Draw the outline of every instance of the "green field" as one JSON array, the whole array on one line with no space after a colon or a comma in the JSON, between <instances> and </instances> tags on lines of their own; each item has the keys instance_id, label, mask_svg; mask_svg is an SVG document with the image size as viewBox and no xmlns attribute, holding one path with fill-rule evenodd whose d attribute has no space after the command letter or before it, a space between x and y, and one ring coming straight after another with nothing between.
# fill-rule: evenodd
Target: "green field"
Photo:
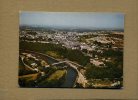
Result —
<instances>
[{"instance_id":1,"label":"green field","mask_svg":"<svg viewBox=\"0 0 138 100\"><path fill-rule=\"evenodd\" d=\"M58 70L53 73L47 78L42 81L37 85L40 87L59 87L62 83L63 85L63 83L65 80L66 70Z\"/></svg>"}]
</instances>

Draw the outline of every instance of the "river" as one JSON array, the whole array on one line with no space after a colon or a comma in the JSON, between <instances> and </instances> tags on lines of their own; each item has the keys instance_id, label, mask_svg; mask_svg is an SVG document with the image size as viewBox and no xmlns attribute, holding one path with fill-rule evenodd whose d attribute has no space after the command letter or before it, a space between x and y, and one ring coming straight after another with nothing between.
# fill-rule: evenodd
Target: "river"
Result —
<instances>
[{"instance_id":1,"label":"river","mask_svg":"<svg viewBox=\"0 0 138 100\"><path fill-rule=\"evenodd\" d=\"M71 67L67 67L67 73L65 77L65 82L60 86L63 88L72 88L74 85L77 77L77 73L76 70ZM59 62L59 61L53 58L43 54L31 51L27 51L29 50L23 52L30 53L38 58L46 60L48 63L49 64L51 64ZM65 63L63 67L66 66L70 66L66 64ZM60 67L62 66L58 66L56 67Z\"/></svg>"}]
</instances>

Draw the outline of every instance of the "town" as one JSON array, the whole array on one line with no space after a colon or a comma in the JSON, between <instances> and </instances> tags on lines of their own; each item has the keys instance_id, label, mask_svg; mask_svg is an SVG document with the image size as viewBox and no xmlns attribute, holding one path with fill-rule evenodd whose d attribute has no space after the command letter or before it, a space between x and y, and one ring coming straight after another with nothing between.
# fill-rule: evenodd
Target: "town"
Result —
<instances>
[{"instance_id":1,"label":"town","mask_svg":"<svg viewBox=\"0 0 138 100\"><path fill-rule=\"evenodd\" d=\"M53 29L49 29L42 27L20 27L19 36L20 45L19 49L20 49L19 59L23 66L28 66L28 70L30 70L33 72L29 75L36 74L35 80L33 75L31 86L34 87L63 87L86 88L122 88L123 66L123 37L124 39L123 33L125 33L121 30L96 30L86 31L80 30L82 31L76 30L67 30ZM23 74L23 71L19 71L20 86L25 86L27 85L23 85L23 78L29 73ZM70 75L75 79L70 80L66 78L68 74L68 70L72 70L74 74ZM52 80L53 77L57 77L60 82L56 81L48 82L48 81ZM53 83L51 82L55 82L59 85L52 85ZM51 70L52 67L52 72L47 72L47 70ZM71 80L72 82L68 87L68 85ZM43 82L46 78L47 82ZM57 76L56 75L60 74L61 75ZM51 60L52 58L52 62L51 64ZM21 70L25 70L27 69L23 69ZM55 73L54 75L51 73ZM61 66L59 67L56 66ZM68 68L73 68L71 69Z\"/></svg>"}]
</instances>

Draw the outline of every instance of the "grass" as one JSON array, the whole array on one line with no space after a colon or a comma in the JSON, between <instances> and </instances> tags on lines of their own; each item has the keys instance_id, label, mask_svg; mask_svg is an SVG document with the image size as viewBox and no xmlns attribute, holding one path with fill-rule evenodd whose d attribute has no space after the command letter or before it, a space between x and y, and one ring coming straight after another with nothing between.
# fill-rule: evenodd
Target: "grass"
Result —
<instances>
[{"instance_id":1,"label":"grass","mask_svg":"<svg viewBox=\"0 0 138 100\"><path fill-rule=\"evenodd\" d=\"M47 51L46 54L51 56L55 58L62 58L57 52L53 51Z\"/></svg>"},{"instance_id":2,"label":"grass","mask_svg":"<svg viewBox=\"0 0 138 100\"><path fill-rule=\"evenodd\" d=\"M63 85L64 79L64 77L66 73L66 70L58 70L52 74L47 78L39 83L38 82L38 87L59 87L62 83Z\"/></svg>"},{"instance_id":3,"label":"grass","mask_svg":"<svg viewBox=\"0 0 138 100\"><path fill-rule=\"evenodd\" d=\"M27 81L25 82L27 82L37 79L38 75L38 73L34 73L36 74L32 74L19 76L19 79L23 79Z\"/></svg>"},{"instance_id":4,"label":"grass","mask_svg":"<svg viewBox=\"0 0 138 100\"><path fill-rule=\"evenodd\" d=\"M58 70L52 74L47 80L49 81L54 80L58 80L64 76L66 72L66 70Z\"/></svg>"},{"instance_id":5,"label":"grass","mask_svg":"<svg viewBox=\"0 0 138 100\"><path fill-rule=\"evenodd\" d=\"M35 72L26 67L25 66L22 62L20 58L19 60L19 76L21 76L29 74L34 74Z\"/></svg>"},{"instance_id":6,"label":"grass","mask_svg":"<svg viewBox=\"0 0 138 100\"><path fill-rule=\"evenodd\" d=\"M109 85L111 84L111 81L107 80L97 80L93 81L94 84L98 84Z\"/></svg>"}]
</instances>

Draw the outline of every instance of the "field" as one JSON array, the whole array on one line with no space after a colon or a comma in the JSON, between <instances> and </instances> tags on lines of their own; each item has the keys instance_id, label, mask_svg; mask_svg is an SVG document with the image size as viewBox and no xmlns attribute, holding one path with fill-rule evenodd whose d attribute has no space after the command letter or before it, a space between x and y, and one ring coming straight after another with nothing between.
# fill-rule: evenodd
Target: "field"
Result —
<instances>
[{"instance_id":1,"label":"field","mask_svg":"<svg viewBox=\"0 0 138 100\"><path fill-rule=\"evenodd\" d=\"M124 15L120 13L89 13L91 12L81 13L77 12L71 13L62 12L53 13L55 12L49 13L45 13L35 12L31 13L27 12L21 13L21 21L19 29L19 83L20 87L33 87L40 88L44 87L47 88L79 88L114 89L118 89L123 88L123 67L124 45ZM33 16L34 13L36 16ZM36 19L37 15L38 19Z\"/></svg>"}]
</instances>

